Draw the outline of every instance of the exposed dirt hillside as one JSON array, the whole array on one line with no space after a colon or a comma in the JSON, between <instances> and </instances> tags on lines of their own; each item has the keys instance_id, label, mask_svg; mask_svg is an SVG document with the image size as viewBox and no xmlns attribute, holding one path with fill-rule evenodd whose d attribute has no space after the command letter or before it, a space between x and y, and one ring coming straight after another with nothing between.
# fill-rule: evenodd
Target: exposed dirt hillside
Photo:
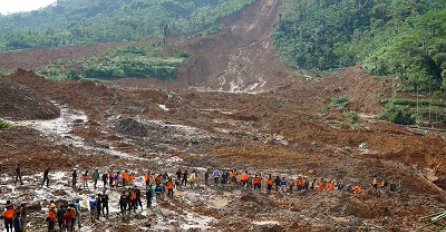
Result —
<instances>
[{"instance_id":1,"label":"exposed dirt hillside","mask_svg":"<svg viewBox=\"0 0 446 232\"><path fill-rule=\"evenodd\" d=\"M17 83L13 80L5 78L0 78L0 117L18 120L19 118L20 120L33 119L50 119L55 118L59 116L59 109L53 104L48 100L42 97L35 91Z\"/></svg>"}]
</instances>

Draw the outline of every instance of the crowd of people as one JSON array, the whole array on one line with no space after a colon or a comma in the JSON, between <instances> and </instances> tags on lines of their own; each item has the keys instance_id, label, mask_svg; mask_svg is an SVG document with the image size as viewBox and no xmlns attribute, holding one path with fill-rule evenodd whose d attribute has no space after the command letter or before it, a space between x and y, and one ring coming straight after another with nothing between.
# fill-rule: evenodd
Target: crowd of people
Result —
<instances>
[{"instance_id":1,"label":"crowd of people","mask_svg":"<svg viewBox=\"0 0 446 232\"><path fill-rule=\"evenodd\" d=\"M103 191L99 194L88 195L88 204L90 215L90 219L93 223L102 216L107 218L109 214L109 196L107 192L111 189L120 192L119 204L120 214L125 215L143 208L143 188L145 195L146 207L150 209L155 198L157 202L167 197L173 197L175 190L189 185L192 189L196 187L198 176L196 169L191 171L178 169L174 174L170 175L166 172L162 174L155 174L149 171L138 177L136 172L107 170L101 173L98 169L94 169L91 175L86 169L80 177L82 183L78 186L78 169L74 169L71 175L71 184L73 188L89 188L88 184L93 182L93 189L99 189L98 181L102 180ZM273 193L291 194L312 191L318 192L331 191L347 191L355 195L361 194L362 188L359 183L351 184L345 184L334 179L312 178L300 175L294 177L252 174L247 171L240 173L235 169L221 171L217 168L212 171L208 168L202 175L205 186L217 186L239 188L243 191ZM47 215L48 231L54 231L57 225L60 231L73 231L74 225L81 226L81 209L80 198L71 203L60 203L50 202ZM2 215L7 231L25 231L27 213L25 204L20 205L16 210L9 200ZM389 184L381 178L374 176L370 183L371 187L377 189L389 188L392 192L398 188L393 184ZM15 183L23 185L21 169L19 163L15 168ZM50 181L49 168L44 171L41 187L49 186ZM137 187L135 182L138 178L143 184L142 189Z\"/></svg>"}]
</instances>

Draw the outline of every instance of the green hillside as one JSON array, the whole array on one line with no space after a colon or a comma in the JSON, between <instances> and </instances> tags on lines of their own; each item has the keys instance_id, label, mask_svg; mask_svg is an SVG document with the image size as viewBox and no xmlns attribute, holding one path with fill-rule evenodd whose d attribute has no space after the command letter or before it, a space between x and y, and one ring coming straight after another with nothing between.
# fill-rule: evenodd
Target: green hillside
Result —
<instances>
[{"instance_id":1,"label":"green hillside","mask_svg":"<svg viewBox=\"0 0 446 232\"><path fill-rule=\"evenodd\" d=\"M238 11L250 4L255 0L58 0L57 4L35 11L4 16L0 16L0 51L19 49L66 46L84 43L118 41L130 41L145 38L162 38L165 32L169 35L194 33L212 28L217 20Z\"/></svg>"},{"instance_id":2,"label":"green hillside","mask_svg":"<svg viewBox=\"0 0 446 232\"><path fill-rule=\"evenodd\" d=\"M373 74L378 75L396 75L406 84L406 91L418 90L422 92L431 93L446 90L446 1L441 0L291 0L283 7L280 22L280 27L275 35L275 42L281 53L290 63L300 68L326 70L360 64Z\"/></svg>"}]
</instances>

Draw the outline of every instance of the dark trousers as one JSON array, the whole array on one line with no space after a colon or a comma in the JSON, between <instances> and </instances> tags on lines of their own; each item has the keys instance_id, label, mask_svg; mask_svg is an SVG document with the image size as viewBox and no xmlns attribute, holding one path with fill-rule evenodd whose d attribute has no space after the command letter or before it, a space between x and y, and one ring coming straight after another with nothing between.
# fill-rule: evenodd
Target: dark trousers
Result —
<instances>
[{"instance_id":1,"label":"dark trousers","mask_svg":"<svg viewBox=\"0 0 446 232\"><path fill-rule=\"evenodd\" d=\"M41 185L43 186L45 183L46 181L46 185L48 188L49 184L49 177L48 176L44 176L43 180Z\"/></svg>"},{"instance_id":2,"label":"dark trousers","mask_svg":"<svg viewBox=\"0 0 446 232\"><path fill-rule=\"evenodd\" d=\"M16 175L16 179L15 181L16 185L18 181L19 182L21 186L22 184L23 186L22 178L21 174L17 174L19 175Z\"/></svg>"},{"instance_id":3,"label":"dark trousers","mask_svg":"<svg viewBox=\"0 0 446 232\"><path fill-rule=\"evenodd\" d=\"M5 226L7 230L7 232L13 232L13 220L11 219L4 219Z\"/></svg>"},{"instance_id":4,"label":"dark trousers","mask_svg":"<svg viewBox=\"0 0 446 232\"><path fill-rule=\"evenodd\" d=\"M109 209L108 202L107 204L103 204L102 209L102 214L106 216L110 215L109 214Z\"/></svg>"},{"instance_id":5,"label":"dark trousers","mask_svg":"<svg viewBox=\"0 0 446 232\"><path fill-rule=\"evenodd\" d=\"M187 177L184 177L182 181L182 184L184 184L184 186L187 186Z\"/></svg>"},{"instance_id":6,"label":"dark trousers","mask_svg":"<svg viewBox=\"0 0 446 232\"><path fill-rule=\"evenodd\" d=\"M121 204L120 207L121 213L124 215L126 215L127 211L127 204Z\"/></svg>"},{"instance_id":7,"label":"dark trousers","mask_svg":"<svg viewBox=\"0 0 446 232\"><path fill-rule=\"evenodd\" d=\"M147 208L150 208L152 205L152 195L147 195L146 199L147 203Z\"/></svg>"}]
</instances>

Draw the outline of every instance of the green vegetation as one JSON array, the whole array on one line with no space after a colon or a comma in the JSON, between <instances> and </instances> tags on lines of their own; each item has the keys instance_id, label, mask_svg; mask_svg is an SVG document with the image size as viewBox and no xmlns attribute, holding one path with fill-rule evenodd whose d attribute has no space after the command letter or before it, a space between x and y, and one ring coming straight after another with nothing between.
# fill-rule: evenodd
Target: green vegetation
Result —
<instances>
[{"instance_id":1,"label":"green vegetation","mask_svg":"<svg viewBox=\"0 0 446 232\"><path fill-rule=\"evenodd\" d=\"M12 126L8 123L2 120L0 120L0 129L6 129L11 127Z\"/></svg>"},{"instance_id":2,"label":"green vegetation","mask_svg":"<svg viewBox=\"0 0 446 232\"><path fill-rule=\"evenodd\" d=\"M158 48L155 45L143 47L130 46L122 49L109 51L107 55L103 57L93 57L71 61L68 64L48 66L40 70L40 74L52 79L69 79L78 80L83 78L100 79L120 78L125 77L150 78L175 78L177 68L181 66L187 54L183 52L178 52L173 56L169 56L164 53L162 49Z\"/></svg>"},{"instance_id":3,"label":"green vegetation","mask_svg":"<svg viewBox=\"0 0 446 232\"><path fill-rule=\"evenodd\" d=\"M434 229L431 231L435 231L440 232L445 230L446 228L446 221L445 223L446 215L446 211L445 211L443 212L442 212L431 215L421 218L423 220L429 222L429 224L417 229L416 232L420 232L425 231L426 228L430 228ZM434 230L435 227L438 228Z\"/></svg>"},{"instance_id":4,"label":"green vegetation","mask_svg":"<svg viewBox=\"0 0 446 232\"><path fill-rule=\"evenodd\" d=\"M412 113L410 108L405 106L389 105L388 105L385 112L378 117L381 119L387 120L389 121L396 124L407 125L415 124L415 115Z\"/></svg>"},{"instance_id":5,"label":"green vegetation","mask_svg":"<svg viewBox=\"0 0 446 232\"><path fill-rule=\"evenodd\" d=\"M270 116L269 112L263 112L262 115L262 117L266 118Z\"/></svg>"},{"instance_id":6,"label":"green vegetation","mask_svg":"<svg viewBox=\"0 0 446 232\"><path fill-rule=\"evenodd\" d=\"M0 16L0 51L20 49L65 46L95 42L122 41L133 41L145 38L165 38L172 35L196 33L207 30L217 30L216 22L220 19L236 12L251 4L255 0L112 0L59 0L57 3L43 9L26 13L22 13L5 16Z\"/></svg>"},{"instance_id":7,"label":"green vegetation","mask_svg":"<svg viewBox=\"0 0 446 232\"><path fill-rule=\"evenodd\" d=\"M418 101L415 99L410 99L394 98L390 98L382 101L382 103L387 104L398 105L403 106L416 107L417 105L422 107L423 106L431 106L442 107L446 107L446 104L441 101L433 99L419 99Z\"/></svg>"},{"instance_id":8,"label":"green vegetation","mask_svg":"<svg viewBox=\"0 0 446 232\"><path fill-rule=\"evenodd\" d=\"M338 108L338 109L342 109L350 105L350 101L348 97L344 96L339 97L334 99L332 99L332 106Z\"/></svg>"},{"instance_id":9,"label":"green vegetation","mask_svg":"<svg viewBox=\"0 0 446 232\"><path fill-rule=\"evenodd\" d=\"M403 84L407 85L409 91L423 92L431 94L436 91L446 92L446 2L442 0L408 0L404 1L396 0L339 0L335 1L321 0L290 0L291 6L285 5L279 22L280 26L275 35L275 42L282 55L292 64L300 68L326 70L360 64L373 74L378 75L394 75L399 77Z\"/></svg>"}]
</instances>

